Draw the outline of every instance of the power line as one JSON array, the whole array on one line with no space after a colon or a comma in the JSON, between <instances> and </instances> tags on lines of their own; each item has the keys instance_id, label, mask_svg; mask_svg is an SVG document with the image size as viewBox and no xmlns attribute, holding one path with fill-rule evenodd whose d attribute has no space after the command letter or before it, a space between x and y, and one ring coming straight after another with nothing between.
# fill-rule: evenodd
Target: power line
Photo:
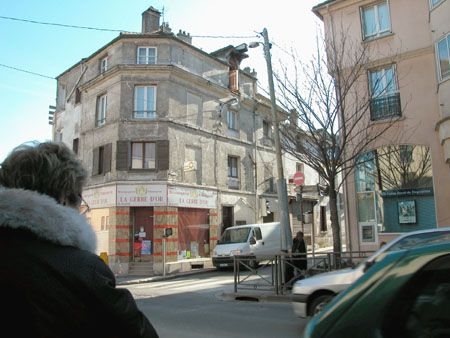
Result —
<instances>
[{"instance_id":1,"label":"power line","mask_svg":"<svg viewBox=\"0 0 450 338\"><path fill-rule=\"evenodd\" d=\"M0 19L4 19L9 20L24 22L36 24L47 25L57 26L69 28L85 29L101 31L118 32L127 32L123 30L112 29L100 28L85 26L71 25L56 23L45 22L32 20L17 18L10 17L0 16Z\"/></svg>"},{"instance_id":2,"label":"power line","mask_svg":"<svg viewBox=\"0 0 450 338\"><path fill-rule=\"evenodd\" d=\"M29 23L44 25L48 25L55 26L70 28L83 29L112 32L131 33L138 33L136 32L132 32L125 30L112 29L104 28L92 27L86 26L72 25L57 23L47 22L11 17L0 16L0 19L10 20ZM203 35L191 35L192 37L201 38L216 38L229 39L233 38L238 39L246 39L258 37L253 35L251 36L225 36Z\"/></svg>"},{"instance_id":3,"label":"power line","mask_svg":"<svg viewBox=\"0 0 450 338\"><path fill-rule=\"evenodd\" d=\"M41 77L50 79L55 80L55 79L56 78L45 75L37 73L22 69L6 65L2 64L0 64L1 67L6 67L4 68L12 69L18 71L19 71Z\"/></svg>"}]
</instances>

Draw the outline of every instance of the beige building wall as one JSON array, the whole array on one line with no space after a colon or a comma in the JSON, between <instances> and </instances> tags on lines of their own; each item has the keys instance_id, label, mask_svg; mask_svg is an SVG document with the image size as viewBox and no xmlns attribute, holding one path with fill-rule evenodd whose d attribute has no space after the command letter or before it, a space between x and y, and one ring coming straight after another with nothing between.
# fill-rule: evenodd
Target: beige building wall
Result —
<instances>
[{"instance_id":1,"label":"beige building wall","mask_svg":"<svg viewBox=\"0 0 450 338\"><path fill-rule=\"evenodd\" d=\"M450 1L444 0L437 6L431 10L429 0L388 0L391 31L377 38L363 40L361 13L363 7L383 3L383 1L336 0L325 2L316 6L313 10L323 20L327 39L334 37L340 38L342 31L355 48L368 47L370 51L370 59L367 65L367 70L386 65L394 64L401 102L402 116L389 131L379 138L373 148L386 145L399 144L422 145L429 147L432 158L432 172L435 204L436 224L440 227L450 225L450 209L447 204L450 199L450 172L449 168L450 154L450 104L450 79L440 80L438 72L436 50L436 42L450 32ZM355 180L355 175L351 174L347 180L345 185L347 219L350 225L351 235L348 240L353 250L369 250L376 249L381 241L386 241L397 234L378 233L375 243L361 243L361 230L358 225ZM383 128L386 124L382 121L372 122L372 126ZM359 89L367 92L368 85Z\"/></svg>"}]
</instances>

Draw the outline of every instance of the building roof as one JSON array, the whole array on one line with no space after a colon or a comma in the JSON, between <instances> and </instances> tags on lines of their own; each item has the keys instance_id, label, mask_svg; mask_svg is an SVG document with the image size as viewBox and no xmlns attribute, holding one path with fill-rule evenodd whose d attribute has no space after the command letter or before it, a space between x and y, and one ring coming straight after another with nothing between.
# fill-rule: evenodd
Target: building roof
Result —
<instances>
[{"instance_id":1,"label":"building roof","mask_svg":"<svg viewBox=\"0 0 450 338\"><path fill-rule=\"evenodd\" d=\"M318 4L312 8L312 11L322 20L323 18L321 14L320 15L319 10L323 7L335 2L340 1L338 0L327 0Z\"/></svg>"},{"instance_id":2,"label":"building roof","mask_svg":"<svg viewBox=\"0 0 450 338\"><path fill-rule=\"evenodd\" d=\"M56 80L79 65L87 61L100 54L110 46L122 39L131 38L166 38L175 40L180 43L185 45L194 50L202 54L219 62L228 66L228 63L223 61L215 55L217 51L212 53L208 53L197 47L184 41L176 36L172 33L165 32L161 30L155 33L136 33L124 32L99 49L86 58L83 58L72 66L56 77Z\"/></svg>"}]
</instances>

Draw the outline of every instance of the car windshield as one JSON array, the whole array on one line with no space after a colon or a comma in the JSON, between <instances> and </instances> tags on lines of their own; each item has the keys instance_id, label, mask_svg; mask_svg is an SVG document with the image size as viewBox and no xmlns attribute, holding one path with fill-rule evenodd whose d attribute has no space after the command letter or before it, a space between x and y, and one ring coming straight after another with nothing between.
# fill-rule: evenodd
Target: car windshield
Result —
<instances>
[{"instance_id":1,"label":"car windshield","mask_svg":"<svg viewBox=\"0 0 450 338\"><path fill-rule=\"evenodd\" d=\"M231 229L227 229L223 234L220 240L220 244L242 243L243 243L247 241L250 230L250 229L251 228L247 227L245 228Z\"/></svg>"}]
</instances>

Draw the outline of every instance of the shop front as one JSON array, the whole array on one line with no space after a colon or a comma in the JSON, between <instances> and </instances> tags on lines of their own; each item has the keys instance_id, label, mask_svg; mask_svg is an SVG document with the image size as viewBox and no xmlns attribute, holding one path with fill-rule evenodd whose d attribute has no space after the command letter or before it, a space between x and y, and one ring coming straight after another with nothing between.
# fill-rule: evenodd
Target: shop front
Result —
<instances>
[{"instance_id":1,"label":"shop front","mask_svg":"<svg viewBox=\"0 0 450 338\"><path fill-rule=\"evenodd\" d=\"M432 228L436 227L435 205L433 185L431 155L428 147L416 145L400 145L396 146L386 146L369 152L360 157L355 172L357 217L360 244L376 244L390 239L390 235L399 233Z\"/></svg>"},{"instance_id":2,"label":"shop front","mask_svg":"<svg viewBox=\"0 0 450 338\"><path fill-rule=\"evenodd\" d=\"M218 238L217 192L203 189L199 189L161 184L118 184L113 186L87 189L84 194L88 204L92 205L90 213L91 224L96 222L98 215L108 212L109 224L107 246L103 250L108 253L110 265L116 266L116 270L127 271L131 267L131 263L147 263L152 262L155 271L162 271L162 264L163 260L168 264L169 268L187 270L197 261L205 265L209 259L211 249L215 244ZM173 231L171 237L164 237L164 232L169 228ZM108 198L98 199L103 194Z\"/></svg>"}]
</instances>

